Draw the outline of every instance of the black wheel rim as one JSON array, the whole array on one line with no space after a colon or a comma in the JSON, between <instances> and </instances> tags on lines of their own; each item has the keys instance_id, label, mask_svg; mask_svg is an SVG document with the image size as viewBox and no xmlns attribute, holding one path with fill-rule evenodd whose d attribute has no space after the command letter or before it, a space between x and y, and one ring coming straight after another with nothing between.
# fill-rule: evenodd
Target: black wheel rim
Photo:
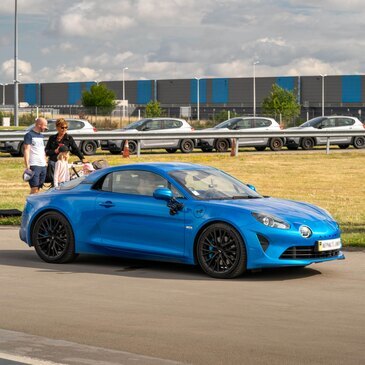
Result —
<instances>
[{"instance_id":1,"label":"black wheel rim","mask_svg":"<svg viewBox=\"0 0 365 365\"><path fill-rule=\"evenodd\" d=\"M225 229L217 229L219 228L208 231L201 239L199 250L201 260L206 269L214 273L223 274L230 271L235 268L239 260L239 255L240 251L239 247L239 243L233 234L229 231Z\"/></svg>"},{"instance_id":2,"label":"black wheel rim","mask_svg":"<svg viewBox=\"0 0 365 365\"><path fill-rule=\"evenodd\" d=\"M361 138L356 139L355 145L358 147L363 147L365 143L365 139L364 139L360 137Z\"/></svg>"},{"instance_id":3,"label":"black wheel rim","mask_svg":"<svg viewBox=\"0 0 365 365\"><path fill-rule=\"evenodd\" d=\"M36 244L41 252L48 258L52 259L56 259L60 257L64 253L67 248L69 238L66 226L58 219L51 217L45 217L40 221L36 234Z\"/></svg>"},{"instance_id":4,"label":"black wheel rim","mask_svg":"<svg viewBox=\"0 0 365 365\"><path fill-rule=\"evenodd\" d=\"M84 150L86 153L90 153L94 151L94 145L92 143L89 143L85 144Z\"/></svg>"},{"instance_id":5,"label":"black wheel rim","mask_svg":"<svg viewBox=\"0 0 365 365\"><path fill-rule=\"evenodd\" d=\"M272 144L273 148L280 148L282 147L282 143L281 140L273 140Z\"/></svg>"},{"instance_id":6,"label":"black wheel rim","mask_svg":"<svg viewBox=\"0 0 365 365\"><path fill-rule=\"evenodd\" d=\"M184 141L183 148L185 151L189 151L192 150L192 146L191 142L187 141L185 143Z\"/></svg>"},{"instance_id":7,"label":"black wheel rim","mask_svg":"<svg viewBox=\"0 0 365 365\"><path fill-rule=\"evenodd\" d=\"M228 145L226 141L218 141L217 146L217 150L221 152L225 152L228 148Z\"/></svg>"}]
</instances>

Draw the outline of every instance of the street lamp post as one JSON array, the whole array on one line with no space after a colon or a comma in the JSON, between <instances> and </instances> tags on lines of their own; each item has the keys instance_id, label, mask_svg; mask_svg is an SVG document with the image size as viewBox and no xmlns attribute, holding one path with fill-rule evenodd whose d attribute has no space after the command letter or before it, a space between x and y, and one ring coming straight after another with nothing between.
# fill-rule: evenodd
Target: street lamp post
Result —
<instances>
[{"instance_id":1,"label":"street lamp post","mask_svg":"<svg viewBox=\"0 0 365 365\"><path fill-rule=\"evenodd\" d=\"M322 78L322 116L324 116L324 90L325 92L324 85L324 80L327 75L328 74L320 74L320 75Z\"/></svg>"},{"instance_id":2,"label":"street lamp post","mask_svg":"<svg viewBox=\"0 0 365 365\"><path fill-rule=\"evenodd\" d=\"M197 121L201 120L200 119L200 90L199 88L200 78L196 77L195 78L197 81Z\"/></svg>"},{"instance_id":3,"label":"street lamp post","mask_svg":"<svg viewBox=\"0 0 365 365\"><path fill-rule=\"evenodd\" d=\"M14 122L15 126L19 126L18 111L18 82L19 84L18 77L18 31L17 10L17 0L15 0L15 15L14 36Z\"/></svg>"},{"instance_id":4,"label":"street lamp post","mask_svg":"<svg viewBox=\"0 0 365 365\"><path fill-rule=\"evenodd\" d=\"M259 61L254 61L253 64L253 116L256 117L256 82L255 67L258 63L259 65Z\"/></svg>"},{"instance_id":5,"label":"street lamp post","mask_svg":"<svg viewBox=\"0 0 365 365\"><path fill-rule=\"evenodd\" d=\"M5 103L5 87L9 84L5 83L1 83L0 86L1 84L3 89L2 92L3 90L2 97L2 104L4 107Z\"/></svg>"},{"instance_id":6,"label":"street lamp post","mask_svg":"<svg viewBox=\"0 0 365 365\"><path fill-rule=\"evenodd\" d=\"M124 74L125 70L128 70L128 67L124 67L122 71L122 79L123 95L123 118L125 118L125 78Z\"/></svg>"}]
</instances>

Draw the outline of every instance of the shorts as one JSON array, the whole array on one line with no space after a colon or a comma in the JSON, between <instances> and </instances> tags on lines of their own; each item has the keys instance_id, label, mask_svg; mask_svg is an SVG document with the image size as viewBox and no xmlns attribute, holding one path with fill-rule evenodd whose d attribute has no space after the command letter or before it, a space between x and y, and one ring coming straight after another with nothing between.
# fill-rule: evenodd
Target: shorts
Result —
<instances>
[{"instance_id":1,"label":"shorts","mask_svg":"<svg viewBox=\"0 0 365 365\"><path fill-rule=\"evenodd\" d=\"M31 188L37 187L40 188L42 187L45 181L46 176L47 168L46 166L30 166L30 169L34 172L34 176L29 180L29 184Z\"/></svg>"}]
</instances>

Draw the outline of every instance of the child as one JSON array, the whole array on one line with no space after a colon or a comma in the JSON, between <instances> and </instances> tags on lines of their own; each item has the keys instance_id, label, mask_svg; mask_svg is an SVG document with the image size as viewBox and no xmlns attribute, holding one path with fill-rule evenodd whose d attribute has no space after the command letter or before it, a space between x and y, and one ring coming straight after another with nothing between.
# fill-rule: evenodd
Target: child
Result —
<instances>
[{"instance_id":1,"label":"child","mask_svg":"<svg viewBox=\"0 0 365 365\"><path fill-rule=\"evenodd\" d=\"M58 188L61 183L65 182L70 180L69 170L68 166L69 152L67 146L63 145L59 148L59 152L57 157L57 161L55 166L54 177L54 188Z\"/></svg>"}]
</instances>

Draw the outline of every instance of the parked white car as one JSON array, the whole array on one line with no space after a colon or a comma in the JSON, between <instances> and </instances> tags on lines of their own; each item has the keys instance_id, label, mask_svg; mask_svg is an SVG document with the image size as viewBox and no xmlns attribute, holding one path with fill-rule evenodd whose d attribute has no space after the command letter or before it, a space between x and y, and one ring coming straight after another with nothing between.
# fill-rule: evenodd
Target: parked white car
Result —
<instances>
[{"instance_id":1,"label":"parked white car","mask_svg":"<svg viewBox=\"0 0 365 365\"><path fill-rule=\"evenodd\" d=\"M174 132L189 133L194 131L193 127L183 119L167 118L147 118L136 121L125 128L113 130L113 132L120 132L122 136L123 133L152 132L167 133ZM188 153L192 152L196 144L196 141L193 136L190 138L178 139L180 138L172 139L166 139L142 140L140 142L140 149L164 149L170 153L174 153L179 149L184 153ZM120 154L124 146L125 140L101 140L101 150L108 150L113 154ZM137 141L128 139L130 153L134 155L137 151Z\"/></svg>"},{"instance_id":2,"label":"parked white car","mask_svg":"<svg viewBox=\"0 0 365 365\"><path fill-rule=\"evenodd\" d=\"M299 126L286 129L286 130L307 131L323 130L328 131L337 131L364 130L365 126L358 118L349 116L322 116L311 119ZM327 137L288 137L286 141L286 145L288 149L295 150L299 147L305 150L309 150L318 145L327 145ZM365 136L359 136L353 137L349 136L345 136L343 137L331 137L330 142L338 146L343 149L347 148L351 145L358 149L365 147Z\"/></svg>"},{"instance_id":3,"label":"parked white car","mask_svg":"<svg viewBox=\"0 0 365 365\"><path fill-rule=\"evenodd\" d=\"M97 131L88 121L80 119L73 119L65 118L68 124L68 129L67 133L73 136L82 133L96 133ZM0 152L10 153L14 157L23 157L23 142L15 141L8 141L6 142L0 142ZM100 145L100 143L96 138L91 140L79 141L74 141L80 149L84 155L91 155L95 154L96 150ZM48 119L48 131L44 133L45 137L45 142L48 138L48 136L56 133L56 119ZM24 135L30 130L34 128L34 123L32 125L23 130Z\"/></svg>"},{"instance_id":4,"label":"parked white car","mask_svg":"<svg viewBox=\"0 0 365 365\"><path fill-rule=\"evenodd\" d=\"M262 117L236 117L225 121L212 128L205 129L202 131L245 131L249 132L268 131L281 131L280 125L272 118ZM253 138L242 138L238 140L239 147L254 147L257 151L262 151L269 147L272 151L277 151L281 149L285 143L285 137L279 137L267 138L263 137L257 137ZM231 146L231 139L227 138L215 138L210 139L202 139L198 141L198 147L204 152L208 152L214 149L219 152L226 152Z\"/></svg>"}]
</instances>

